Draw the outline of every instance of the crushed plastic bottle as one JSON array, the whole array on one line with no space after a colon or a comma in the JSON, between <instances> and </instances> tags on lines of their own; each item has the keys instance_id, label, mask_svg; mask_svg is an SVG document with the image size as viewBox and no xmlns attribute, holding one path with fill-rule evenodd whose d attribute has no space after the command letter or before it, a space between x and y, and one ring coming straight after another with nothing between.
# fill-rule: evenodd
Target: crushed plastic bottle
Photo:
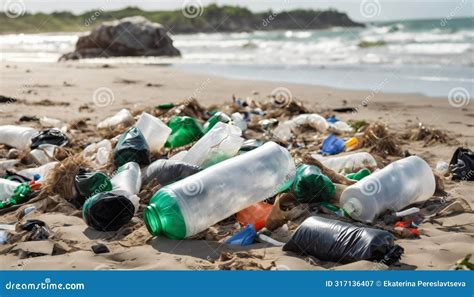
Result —
<instances>
[{"instance_id":1,"label":"crushed plastic bottle","mask_svg":"<svg viewBox=\"0 0 474 297\"><path fill-rule=\"evenodd\" d=\"M373 222L377 216L388 210L398 211L415 202L428 199L435 193L435 179L432 170L424 160L417 156L411 156L392 163L368 176L355 184L346 188L342 194L340 200L340 204L345 211L354 219L364 222Z\"/></svg>"},{"instance_id":2,"label":"crushed plastic bottle","mask_svg":"<svg viewBox=\"0 0 474 297\"><path fill-rule=\"evenodd\" d=\"M353 132L353 128L350 125L343 121L335 121L337 122L330 123L329 126L329 130L337 134L351 133Z\"/></svg>"},{"instance_id":3,"label":"crushed plastic bottle","mask_svg":"<svg viewBox=\"0 0 474 297\"><path fill-rule=\"evenodd\" d=\"M241 131L245 131L247 128L247 123L244 116L240 113L238 112L234 112L236 113L231 114L231 123L241 129Z\"/></svg>"},{"instance_id":4,"label":"crushed plastic bottle","mask_svg":"<svg viewBox=\"0 0 474 297\"><path fill-rule=\"evenodd\" d=\"M165 147L170 148L175 148L183 146L198 140L204 135L203 129L200 123L199 123L194 119L190 117L186 116L175 116L168 121L168 126L172 130L166 142Z\"/></svg>"},{"instance_id":5,"label":"crushed plastic bottle","mask_svg":"<svg viewBox=\"0 0 474 297\"><path fill-rule=\"evenodd\" d=\"M110 140L104 139L102 141L88 145L83 151L82 154L87 158L97 167L101 167L108 164L112 150L112 144Z\"/></svg>"},{"instance_id":6,"label":"crushed plastic bottle","mask_svg":"<svg viewBox=\"0 0 474 297\"><path fill-rule=\"evenodd\" d=\"M210 131L218 122L229 123L231 122L231 118L226 114L221 112L217 112L204 124L203 129L205 134L206 133Z\"/></svg>"},{"instance_id":7,"label":"crushed plastic bottle","mask_svg":"<svg viewBox=\"0 0 474 297\"><path fill-rule=\"evenodd\" d=\"M164 146L168 138L171 133L171 129L164 123L159 119L145 112L143 112L138 120L135 125L138 129L139 128L148 144L151 152L159 152Z\"/></svg>"},{"instance_id":8,"label":"crushed plastic bottle","mask_svg":"<svg viewBox=\"0 0 474 297\"><path fill-rule=\"evenodd\" d=\"M23 150L29 149L31 144L31 140L38 132L37 130L29 127L16 126L12 125L4 125L0 127L0 144L4 144L8 146Z\"/></svg>"},{"instance_id":9,"label":"crushed plastic bottle","mask_svg":"<svg viewBox=\"0 0 474 297\"><path fill-rule=\"evenodd\" d=\"M112 185L108 176L103 173L99 172L91 172L84 169L80 168L78 173L75 177L75 188L80 197L84 199L82 203L85 201L85 198L88 198L96 194L103 192L112 190Z\"/></svg>"},{"instance_id":10,"label":"crushed plastic bottle","mask_svg":"<svg viewBox=\"0 0 474 297\"><path fill-rule=\"evenodd\" d=\"M20 184L20 183L6 179L0 178L0 201L5 201L11 198L15 190Z\"/></svg>"},{"instance_id":11,"label":"crushed plastic bottle","mask_svg":"<svg viewBox=\"0 0 474 297\"><path fill-rule=\"evenodd\" d=\"M236 126L219 122L207 133L196 143L190 149L183 158L182 161L186 163L206 168L236 155L245 140L241 137L242 131Z\"/></svg>"},{"instance_id":12,"label":"crushed plastic bottle","mask_svg":"<svg viewBox=\"0 0 474 297\"><path fill-rule=\"evenodd\" d=\"M322 173L320 169L316 166L302 164L297 168L294 182L291 188L297 201L301 203L307 203L324 201L328 201L336 195L336 187L328 177Z\"/></svg>"},{"instance_id":13,"label":"crushed plastic bottle","mask_svg":"<svg viewBox=\"0 0 474 297\"><path fill-rule=\"evenodd\" d=\"M34 149L30 152L29 156L32 162L38 165L43 165L56 160L55 156L58 148L58 146L49 144L43 144L38 147L39 148Z\"/></svg>"},{"instance_id":14,"label":"crushed plastic bottle","mask_svg":"<svg viewBox=\"0 0 474 297\"><path fill-rule=\"evenodd\" d=\"M329 128L329 124L324 117L317 114L301 114L288 121L281 123L275 128L273 132L276 137L284 141L289 141L293 135L292 130L297 127L304 125L308 125L320 132L325 132Z\"/></svg>"},{"instance_id":15,"label":"crushed plastic bottle","mask_svg":"<svg viewBox=\"0 0 474 297\"><path fill-rule=\"evenodd\" d=\"M0 209L8 207L14 205L20 204L26 201L29 197L32 191L34 191L40 188L41 184L34 181L31 181L33 182L19 184L14 190L10 197L6 200L0 201Z\"/></svg>"},{"instance_id":16,"label":"crushed plastic bottle","mask_svg":"<svg viewBox=\"0 0 474 297\"><path fill-rule=\"evenodd\" d=\"M121 190L126 192L132 195L135 195L139 193L142 183L140 167L136 162L130 162L125 164L118 168L111 180L110 180L114 190Z\"/></svg>"},{"instance_id":17,"label":"crushed plastic bottle","mask_svg":"<svg viewBox=\"0 0 474 297\"><path fill-rule=\"evenodd\" d=\"M133 116L130 112L130 111L126 109L123 109L119 111L119 112L112 116L107 118L100 122L97 126L98 129L112 129L118 126L125 125L132 125L135 121Z\"/></svg>"},{"instance_id":18,"label":"crushed plastic bottle","mask_svg":"<svg viewBox=\"0 0 474 297\"><path fill-rule=\"evenodd\" d=\"M290 154L286 149L273 142L269 142L261 147L222 162L184 179L162 188L153 196L144 212L144 220L150 233L156 236L162 234L173 239L182 239L196 234L237 212L255 203L271 197L279 192L286 190L291 184L294 178L295 166Z\"/></svg>"},{"instance_id":19,"label":"crushed plastic bottle","mask_svg":"<svg viewBox=\"0 0 474 297\"><path fill-rule=\"evenodd\" d=\"M360 152L356 153L340 156L334 157L324 157L315 153L310 156L317 160L318 160L325 166L339 173L347 174L349 173L353 173L365 168L372 170L377 168L377 163L373 156L366 152Z\"/></svg>"}]
</instances>

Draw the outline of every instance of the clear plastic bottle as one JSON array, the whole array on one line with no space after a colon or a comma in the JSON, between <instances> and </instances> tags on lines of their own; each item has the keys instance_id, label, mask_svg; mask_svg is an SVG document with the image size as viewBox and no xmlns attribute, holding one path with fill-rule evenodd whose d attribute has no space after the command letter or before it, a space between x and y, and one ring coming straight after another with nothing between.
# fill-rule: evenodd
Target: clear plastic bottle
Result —
<instances>
[{"instance_id":1,"label":"clear plastic bottle","mask_svg":"<svg viewBox=\"0 0 474 297\"><path fill-rule=\"evenodd\" d=\"M17 126L11 125L0 126L0 144L5 144L11 147L17 148L22 150L29 149L31 144L31 140L34 135L38 133L38 130L28 127Z\"/></svg>"},{"instance_id":2,"label":"clear plastic bottle","mask_svg":"<svg viewBox=\"0 0 474 297\"><path fill-rule=\"evenodd\" d=\"M112 116L105 119L97 125L98 130L99 129L106 129L113 128L117 126L129 124L133 124L135 121L133 117L133 116L128 109L123 109L119 111L119 112Z\"/></svg>"},{"instance_id":3,"label":"clear plastic bottle","mask_svg":"<svg viewBox=\"0 0 474 297\"><path fill-rule=\"evenodd\" d=\"M164 123L159 119L143 111L135 126L139 128L146 140L152 152L158 152L162 148L163 148L169 135L171 134L171 129Z\"/></svg>"},{"instance_id":4,"label":"clear plastic bottle","mask_svg":"<svg viewBox=\"0 0 474 297\"><path fill-rule=\"evenodd\" d=\"M123 165L118 168L115 174L110 181L111 181L114 190L122 190L132 195L135 195L139 193L141 186L141 173L139 165L135 162L130 162Z\"/></svg>"},{"instance_id":5,"label":"clear plastic bottle","mask_svg":"<svg viewBox=\"0 0 474 297\"><path fill-rule=\"evenodd\" d=\"M244 140L241 136L242 132L240 128L236 126L219 122L196 143L190 149L183 158L182 162L206 168L219 162L234 156L237 154L244 141Z\"/></svg>"},{"instance_id":6,"label":"clear plastic bottle","mask_svg":"<svg viewBox=\"0 0 474 297\"><path fill-rule=\"evenodd\" d=\"M8 200L13 194L15 190L20 184L18 182L0 178L0 202L2 202Z\"/></svg>"},{"instance_id":7,"label":"clear plastic bottle","mask_svg":"<svg viewBox=\"0 0 474 297\"><path fill-rule=\"evenodd\" d=\"M295 166L290 154L286 149L273 142L269 142L251 151L222 162L184 179L160 189L152 198L144 213L144 219L150 233L154 235L162 234L173 239L180 239L194 235L206 229L216 223L249 206L272 196L279 192L287 189L293 181L295 172Z\"/></svg>"},{"instance_id":8,"label":"clear plastic bottle","mask_svg":"<svg viewBox=\"0 0 474 297\"><path fill-rule=\"evenodd\" d=\"M364 222L373 222L376 217L388 210L398 211L415 202L425 200L431 197L435 191L435 179L432 170L424 160L417 156L411 156L392 163L382 169L371 174L355 184L348 187L343 191L340 200L340 204L345 211L354 219Z\"/></svg>"},{"instance_id":9,"label":"clear plastic bottle","mask_svg":"<svg viewBox=\"0 0 474 297\"><path fill-rule=\"evenodd\" d=\"M285 141L289 141L293 135L292 133L292 129L304 125L308 125L321 132L325 132L329 127L329 125L325 118L317 114L301 114L288 121L282 123L277 126L274 130L274 135L278 138Z\"/></svg>"},{"instance_id":10,"label":"clear plastic bottle","mask_svg":"<svg viewBox=\"0 0 474 297\"><path fill-rule=\"evenodd\" d=\"M315 159L318 160L325 166L337 172L345 174L358 172L361 169L366 168L372 170L377 169L377 162L370 153L364 152L359 152L357 153L349 154L341 156L333 157L324 157L318 154L314 154L310 155Z\"/></svg>"}]
</instances>

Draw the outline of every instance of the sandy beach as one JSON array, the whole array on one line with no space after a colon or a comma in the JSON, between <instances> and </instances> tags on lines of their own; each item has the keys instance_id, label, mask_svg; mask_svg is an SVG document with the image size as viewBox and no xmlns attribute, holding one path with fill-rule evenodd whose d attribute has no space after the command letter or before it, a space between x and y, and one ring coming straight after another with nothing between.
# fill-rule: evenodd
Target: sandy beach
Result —
<instances>
[{"instance_id":1,"label":"sandy beach","mask_svg":"<svg viewBox=\"0 0 474 297\"><path fill-rule=\"evenodd\" d=\"M38 127L38 123L18 122L21 116L52 117L70 123L81 119L92 126L123 108L134 110L145 110L162 103L178 102L191 96L204 106L231 104L233 95L240 98L250 97L262 102L277 88L287 88L291 93L292 97L303 102L310 109L325 111L342 107L355 107L357 113L336 113L340 120L362 120L385 123L391 131L400 135L415 128L420 122L429 127L443 131L452 139L446 143L435 142L427 144L423 141L404 141L400 143L403 150L421 156L434 169L438 161L449 162L457 146L474 148L474 104L468 100L459 105L445 98L432 98L417 94L380 93L381 86L390 83L390 76L380 78L380 84L369 91L357 91L299 84L240 80L190 73L170 65L94 64L71 62L40 64L3 62L0 66L0 95L21 99L21 102L0 104L0 124L16 124ZM444 180L447 204L457 201L458 208L425 221L419 227L421 239L397 239L396 243L405 249L399 265L390 267L365 261L345 265L317 261L310 257L301 257L261 243L246 247L231 247L211 238L207 239L174 241L161 237L152 239L140 217L136 217L125 227L116 232L104 233L88 228L78 211L71 213L62 211L59 207L53 211L31 214L28 219L40 219L48 225L53 235L49 240L38 242L21 242L0 246L0 269L65 269L69 270L102 269L260 269L309 270L332 269L402 269L441 270L450 269L456 262L474 251L474 183L465 181L457 182ZM22 259L15 250L40 250L49 255ZM90 248L95 243L105 243L111 253L95 255ZM94 92L105 89L112 94L107 102L94 101ZM16 220L17 212L0 215L0 223L10 223ZM262 71L271 77L271 71Z\"/></svg>"}]
</instances>

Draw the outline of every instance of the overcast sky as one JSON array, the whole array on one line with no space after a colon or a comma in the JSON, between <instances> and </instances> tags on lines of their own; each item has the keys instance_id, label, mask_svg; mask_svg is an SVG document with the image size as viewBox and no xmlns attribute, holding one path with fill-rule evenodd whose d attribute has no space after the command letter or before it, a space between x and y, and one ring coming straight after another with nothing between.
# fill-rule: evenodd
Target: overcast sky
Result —
<instances>
[{"instance_id":1,"label":"overcast sky","mask_svg":"<svg viewBox=\"0 0 474 297\"><path fill-rule=\"evenodd\" d=\"M352 19L360 21L374 21L427 18L443 18L452 15L456 17L472 17L474 13L474 0L334 0L330 1L322 0L228 0L108 0L83 1L69 0L0 0L0 9L4 10L11 2L22 2L27 12L37 12L70 11L78 13L103 7L107 10L119 9L128 6L137 6L144 10L168 10L181 9L186 2L193 3L199 2L205 5L212 3L244 6L254 11L263 11L271 8L276 11L284 9L305 8L321 9L334 8L340 11L348 13ZM368 13L369 18L365 17Z\"/></svg>"}]
</instances>

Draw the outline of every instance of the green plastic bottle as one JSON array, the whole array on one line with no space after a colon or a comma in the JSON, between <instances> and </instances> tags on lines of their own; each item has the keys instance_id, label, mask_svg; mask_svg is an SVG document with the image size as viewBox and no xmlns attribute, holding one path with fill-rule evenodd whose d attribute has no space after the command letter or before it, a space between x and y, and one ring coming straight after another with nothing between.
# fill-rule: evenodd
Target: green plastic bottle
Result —
<instances>
[{"instance_id":1,"label":"green plastic bottle","mask_svg":"<svg viewBox=\"0 0 474 297\"><path fill-rule=\"evenodd\" d=\"M322 173L320 169L316 166L302 164L297 168L295 180L292 186L292 191L293 191L298 202L303 203L318 202L323 201L327 201L333 197L336 193L336 187L328 177Z\"/></svg>"},{"instance_id":2,"label":"green plastic bottle","mask_svg":"<svg viewBox=\"0 0 474 297\"><path fill-rule=\"evenodd\" d=\"M170 109L174 107L175 106L174 103L163 103L165 104L156 105L155 108L158 109L164 110L166 109Z\"/></svg>"},{"instance_id":3,"label":"green plastic bottle","mask_svg":"<svg viewBox=\"0 0 474 297\"><path fill-rule=\"evenodd\" d=\"M166 142L165 147L170 148L175 148L183 146L198 140L204 135L202 126L194 118L186 116L176 116L171 118L168 124L172 131Z\"/></svg>"},{"instance_id":4,"label":"green plastic bottle","mask_svg":"<svg viewBox=\"0 0 474 297\"><path fill-rule=\"evenodd\" d=\"M16 187L12 195L8 200L1 202L0 203L0 209L19 204L25 202L28 198L32 190L32 186L31 185L27 183L23 183Z\"/></svg>"},{"instance_id":5,"label":"green plastic bottle","mask_svg":"<svg viewBox=\"0 0 474 297\"><path fill-rule=\"evenodd\" d=\"M81 196L87 198L99 193L112 190L112 185L110 180L106 174L99 172L89 172L81 168L79 172L75 177L75 185L76 189Z\"/></svg>"},{"instance_id":6,"label":"green plastic bottle","mask_svg":"<svg viewBox=\"0 0 474 297\"><path fill-rule=\"evenodd\" d=\"M212 129L218 122L229 123L231 120L231 118L224 113L220 112L216 112L204 125L204 133L206 133Z\"/></svg>"},{"instance_id":7,"label":"green plastic bottle","mask_svg":"<svg viewBox=\"0 0 474 297\"><path fill-rule=\"evenodd\" d=\"M358 171L359 172L351 173L346 175L346 178L359 181L366 177L370 175L371 173L369 169L364 168Z\"/></svg>"}]
</instances>

